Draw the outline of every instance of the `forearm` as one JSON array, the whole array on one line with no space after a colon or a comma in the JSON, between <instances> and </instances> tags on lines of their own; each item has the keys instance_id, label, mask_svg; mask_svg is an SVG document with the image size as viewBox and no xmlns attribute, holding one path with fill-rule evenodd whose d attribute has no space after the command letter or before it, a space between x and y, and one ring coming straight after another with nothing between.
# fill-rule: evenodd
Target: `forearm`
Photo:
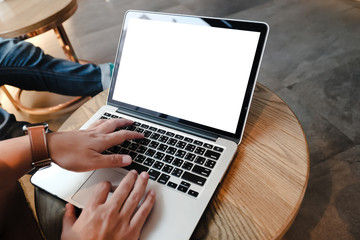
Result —
<instances>
[{"instance_id":1,"label":"forearm","mask_svg":"<svg viewBox=\"0 0 360 240\"><path fill-rule=\"evenodd\" d=\"M26 173L31 170L31 164L32 160L31 153L30 141L28 136L20 137L2 141L0 143L0 179L1 177L0 185L0 189L4 188L15 182Z\"/></svg>"},{"instance_id":2,"label":"forearm","mask_svg":"<svg viewBox=\"0 0 360 240\"><path fill-rule=\"evenodd\" d=\"M46 54L39 48L28 42L11 39L0 38L0 85L7 84L26 90L47 91L53 92L65 95L81 96L94 95L103 90L103 84L107 88L110 81L110 66L107 64L98 65L90 64L81 64L63 59L55 58Z\"/></svg>"}]
</instances>

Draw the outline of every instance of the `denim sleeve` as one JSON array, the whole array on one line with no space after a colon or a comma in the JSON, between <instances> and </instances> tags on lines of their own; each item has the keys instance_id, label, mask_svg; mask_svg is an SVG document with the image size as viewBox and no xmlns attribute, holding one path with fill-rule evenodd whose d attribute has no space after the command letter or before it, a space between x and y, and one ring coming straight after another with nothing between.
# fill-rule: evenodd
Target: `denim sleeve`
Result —
<instances>
[{"instance_id":1,"label":"denim sleeve","mask_svg":"<svg viewBox=\"0 0 360 240\"><path fill-rule=\"evenodd\" d=\"M62 59L55 58L45 54L40 48L35 46L28 42L14 39L8 39L0 38L0 85L7 84L26 90L47 91L65 95L80 96L92 96L103 90L104 82L101 67L94 64L82 64Z\"/></svg>"}]
</instances>

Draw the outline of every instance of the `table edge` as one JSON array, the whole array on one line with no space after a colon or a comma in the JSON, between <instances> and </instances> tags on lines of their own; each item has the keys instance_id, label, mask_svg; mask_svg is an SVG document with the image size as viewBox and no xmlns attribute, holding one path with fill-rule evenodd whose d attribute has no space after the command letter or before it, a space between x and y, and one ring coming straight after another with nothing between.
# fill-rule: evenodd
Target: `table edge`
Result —
<instances>
[{"instance_id":1,"label":"table edge","mask_svg":"<svg viewBox=\"0 0 360 240\"><path fill-rule=\"evenodd\" d=\"M24 35L31 37L35 36L55 28L59 26L76 12L78 6L77 4L77 0L71 0L71 2L65 7L60 11L40 21L29 26L26 26L19 29L17 29L13 31L5 31L0 33L0 37L7 38L11 38L18 37Z\"/></svg>"}]
</instances>

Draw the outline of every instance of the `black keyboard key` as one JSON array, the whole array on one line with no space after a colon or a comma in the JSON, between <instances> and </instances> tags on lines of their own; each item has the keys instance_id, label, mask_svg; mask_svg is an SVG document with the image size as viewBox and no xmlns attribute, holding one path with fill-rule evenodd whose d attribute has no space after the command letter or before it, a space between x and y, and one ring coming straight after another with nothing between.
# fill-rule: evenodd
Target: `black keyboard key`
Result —
<instances>
[{"instance_id":1,"label":"black keyboard key","mask_svg":"<svg viewBox=\"0 0 360 240\"><path fill-rule=\"evenodd\" d=\"M146 146L150 144L149 143L152 141L149 139L143 138L141 139L137 139L139 140L139 144Z\"/></svg>"},{"instance_id":2,"label":"black keyboard key","mask_svg":"<svg viewBox=\"0 0 360 240\"><path fill-rule=\"evenodd\" d=\"M127 148L131 143L131 142L127 140L125 141L119 145L122 147Z\"/></svg>"},{"instance_id":3,"label":"black keyboard key","mask_svg":"<svg viewBox=\"0 0 360 240\"><path fill-rule=\"evenodd\" d=\"M187 153L185 157L185 160L192 161L196 158L196 155L191 153Z\"/></svg>"},{"instance_id":4,"label":"black keyboard key","mask_svg":"<svg viewBox=\"0 0 360 240\"><path fill-rule=\"evenodd\" d=\"M184 149L187 143L182 141L179 141L176 145L177 148Z\"/></svg>"},{"instance_id":5,"label":"black keyboard key","mask_svg":"<svg viewBox=\"0 0 360 240\"><path fill-rule=\"evenodd\" d=\"M207 160L205 164L205 166L210 168L214 168L214 167L216 163L215 161L211 160Z\"/></svg>"},{"instance_id":6,"label":"black keyboard key","mask_svg":"<svg viewBox=\"0 0 360 240\"><path fill-rule=\"evenodd\" d=\"M122 148L119 152L119 154L123 154L127 155L130 151L128 149Z\"/></svg>"},{"instance_id":7,"label":"black keyboard key","mask_svg":"<svg viewBox=\"0 0 360 240\"><path fill-rule=\"evenodd\" d=\"M205 184L206 180L207 179L196 175L189 172L187 172L185 171L182 176L182 180L183 179L188 181L199 185L202 186Z\"/></svg>"},{"instance_id":8,"label":"black keyboard key","mask_svg":"<svg viewBox=\"0 0 360 240\"><path fill-rule=\"evenodd\" d=\"M166 135L172 137L176 136L175 135L174 133L170 132L166 132L165 136Z\"/></svg>"},{"instance_id":9,"label":"black keyboard key","mask_svg":"<svg viewBox=\"0 0 360 240\"><path fill-rule=\"evenodd\" d=\"M104 116L110 117L112 115L110 113L106 112L105 111Z\"/></svg>"},{"instance_id":10,"label":"black keyboard key","mask_svg":"<svg viewBox=\"0 0 360 240\"><path fill-rule=\"evenodd\" d=\"M177 189L182 192L186 193L188 189L189 188L182 185L179 185Z\"/></svg>"},{"instance_id":11,"label":"black keyboard key","mask_svg":"<svg viewBox=\"0 0 360 240\"><path fill-rule=\"evenodd\" d=\"M177 186L177 184L173 182L169 181L167 185L168 186L175 189Z\"/></svg>"},{"instance_id":12,"label":"black keyboard key","mask_svg":"<svg viewBox=\"0 0 360 240\"><path fill-rule=\"evenodd\" d=\"M144 154L147 150L148 148L144 146L139 146L136 151L137 152L141 154Z\"/></svg>"},{"instance_id":13,"label":"black keyboard key","mask_svg":"<svg viewBox=\"0 0 360 240\"><path fill-rule=\"evenodd\" d=\"M174 155L177 149L173 147L169 147L166 152L167 153L171 155Z\"/></svg>"},{"instance_id":14,"label":"black keyboard key","mask_svg":"<svg viewBox=\"0 0 360 240\"><path fill-rule=\"evenodd\" d=\"M176 157L183 158L185 156L186 152L182 150L178 150L175 155Z\"/></svg>"},{"instance_id":15,"label":"black keyboard key","mask_svg":"<svg viewBox=\"0 0 360 240\"><path fill-rule=\"evenodd\" d=\"M177 177L180 177L183 172L184 171L178 168L175 168L172 172L171 174Z\"/></svg>"},{"instance_id":16,"label":"black keyboard key","mask_svg":"<svg viewBox=\"0 0 360 240\"><path fill-rule=\"evenodd\" d=\"M153 168L160 170L161 170L161 169L164 165L164 163L159 161L156 161L153 166Z\"/></svg>"},{"instance_id":17,"label":"black keyboard key","mask_svg":"<svg viewBox=\"0 0 360 240\"><path fill-rule=\"evenodd\" d=\"M157 131L157 128L150 126L149 129L150 130L154 132Z\"/></svg>"},{"instance_id":18,"label":"black keyboard key","mask_svg":"<svg viewBox=\"0 0 360 240\"><path fill-rule=\"evenodd\" d=\"M139 146L139 144L135 143L131 143L129 147L127 148L130 150L135 151Z\"/></svg>"},{"instance_id":19,"label":"black keyboard key","mask_svg":"<svg viewBox=\"0 0 360 240\"><path fill-rule=\"evenodd\" d=\"M207 150L205 154L206 157L216 160L218 160L220 156L220 153L210 150Z\"/></svg>"},{"instance_id":20,"label":"black keyboard key","mask_svg":"<svg viewBox=\"0 0 360 240\"><path fill-rule=\"evenodd\" d=\"M152 157L156 152L156 151L152 149L148 149L145 154L146 155Z\"/></svg>"},{"instance_id":21,"label":"black keyboard key","mask_svg":"<svg viewBox=\"0 0 360 240\"><path fill-rule=\"evenodd\" d=\"M184 160L178 159L180 158L175 158L175 159L172 164L178 167L179 167L183 164Z\"/></svg>"},{"instance_id":22,"label":"black keyboard key","mask_svg":"<svg viewBox=\"0 0 360 240\"><path fill-rule=\"evenodd\" d=\"M192 185L190 183L183 181L179 184L185 186L185 187L189 187Z\"/></svg>"},{"instance_id":23,"label":"black keyboard key","mask_svg":"<svg viewBox=\"0 0 360 240\"><path fill-rule=\"evenodd\" d=\"M131 151L129 154L132 159L135 159L137 155L137 153Z\"/></svg>"},{"instance_id":24,"label":"black keyboard key","mask_svg":"<svg viewBox=\"0 0 360 240\"><path fill-rule=\"evenodd\" d=\"M145 129L148 129L149 127L149 126L145 124L141 124L141 127Z\"/></svg>"},{"instance_id":25,"label":"black keyboard key","mask_svg":"<svg viewBox=\"0 0 360 240\"><path fill-rule=\"evenodd\" d=\"M188 192L188 194L194 197L197 197L199 193L195 191L190 189Z\"/></svg>"},{"instance_id":26,"label":"black keyboard key","mask_svg":"<svg viewBox=\"0 0 360 240\"><path fill-rule=\"evenodd\" d=\"M193 166L195 164L186 161L185 162L182 166L182 168L186 170L190 170Z\"/></svg>"},{"instance_id":27,"label":"black keyboard key","mask_svg":"<svg viewBox=\"0 0 360 240\"><path fill-rule=\"evenodd\" d=\"M169 137L163 135L159 137L158 140L159 141L165 143L166 143L169 138Z\"/></svg>"},{"instance_id":28,"label":"black keyboard key","mask_svg":"<svg viewBox=\"0 0 360 240\"><path fill-rule=\"evenodd\" d=\"M133 162L129 165L122 168L124 168L130 171L131 170L135 169L138 173L139 175L141 172L145 172L143 171L147 172L149 168L145 166L139 164L135 162Z\"/></svg>"},{"instance_id":29,"label":"black keyboard key","mask_svg":"<svg viewBox=\"0 0 360 240\"><path fill-rule=\"evenodd\" d=\"M192 170L192 172L196 173L203 176L208 177L210 175L211 171L210 169L202 167L203 166L195 165Z\"/></svg>"},{"instance_id":30,"label":"black keyboard key","mask_svg":"<svg viewBox=\"0 0 360 240\"><path fill-rule=\"evenodd\" d=\"M107 150L108 152L115 153L115 154L119 152L121 149L118 145L116 145Z\"/></svg>"},{"instance_id":31,"label":"black keyboard key","mask_svg":"<svg viewBox=\"0 0 360 240\"><path fill-rule=\"evenodd\" d=\"M188 144L185 148L186 151L193 152L195 150L196 146L192 144Z\"/></svg>"},{"instance_id":32,"label":"black keyboard key","mask_svg":"<svg viewBox=\"0 0 360 240\"><path fill-rule=\"evenodd\" d=\"M164 144L160 144L157 149L160 151L164 151L162 152L167 151L165 150L169 147L168 146Z\"/></svg>"},{"instance_id":33,"label":"black keyboard key","mask_svg":"<svg viewBox=\"0 0 360 240\"><path fill-rule=\"evenodd\" d=\"M195 145L202 146L203 142L196 140L194 142Z\"/></svg>"},{"instance_id":34,"label":"black keyboard key","mask_svg":"<svg viewBox=\"0 0 360 240\"><path fill-rule=\"evenodd\" d=\"M152 134L152 132L148 130L145 130L147 131L143 131L145 132L143 133L145 138L147 138L151 136Z\"/></svg>"},{"instance_id":35,"label":"black keyboard key","mask_svg":"<svg viewBox=\"0 0 360 240\"><path fill-rule=\"evenodd\" d=\"M111 118L115 118L113 119L119 118L119 117L115 115L111 115Z\"/></svg>"},{"instance_id":36,"label":"black keyboard key","mask_svg":"<svg viewBox=\"0 0 360 240\"><path fill-rule=\"evenodd\" d=\"M167 173L171 173L173 169L173 166L167 164L163 167L162 171Z\"/></svg>"},{"instance_id":37,"label":"black keyboard key","mask_svg":"<svg viewBox=\"0 0 360 240\"><path fill-rule=\"evenodd\" d=\"M204 157L198 156L195 160L194 162L198 164L203 165L206 159Z\"/></svg>"},{"instance_id":38,"label":"black keyboard key","mask_svg":"<svg viewBox=\"0 0 360 240\"><path fill-rule=\"evenodd\" d=\"M175 138L179 140L183 140L185 138L182 136L177 134L176 133Z\"/></svg>"},{"instance_id":39,"label":"black keyboard key","mask_svg":"<svg viewBox=\"0 0 360 240\"><path fill-rule=\"evenodd\" d=\"M184 141L190 143L194 142L193 141L193 139L186 137L185 137Z\"/></svg>"},{"instance_id":40,"label":"black keyboard key","mask_svg":"<svg viewBox=\"0 0 360 240\"><path fill-rule=\"evenodd\" d=\"M154 159L150 158L146 158L146 160L142 163L145 165L150 166L148 167L152 166L155 161Z\"/></svg>"},{"instance_id":41,"label":"black keyboard key","mask_svg":"<svg viewBox=\"0 0 360 240\"><path fill-rule=\"evenodd\" d=\"M156 181L160 174L160 172L153 169L151 169L148 171L149 177L149 178L155 181Z\"/></svg>"},{"instance_id":42,"label":"black keyboard key","mask_svg":"<svg viewBox=\"0 0 360 240\"><path fill-rule=\"evenodd\" d=\"M223 152L224 149L220 147L215 146L214 149L215 151L219 152Z\"/></svg>"},{"instance_id":43,"label":"black keyboard key","mask_svg":"<svg viewBox=\"0 0 360 240\"><path fill-rule=\"evenodd\" d=\"M134 161L141 163L147 158L143 155L139 155L134 159Z\"/></svg>"},{"instance_id":44,"label":"black keyboard key","mask_svg":"<svg viewBox=\"0 0 360 240\"><path fill-rule=\"evenodd\" d=\"M162 129L158 129L157 132L161 134L165 134L166 132L166 131Z\"/></svg>"},{"instance_id":45,"label":"black keyboard key","mask_svg":"<svg viewBox=\"0 0 360 240\"><path fill-rule=\"evenodd\" d=\"M173 161L174 157L169 155L166 155L164 159L162 160L167 163L171 163Z\"/></svg>"},{"instance_id":46,"label":"black keyboard key","mask_svg":"<svg viewBox=\"0 0 360 240\"><path fill-rule=\"evenodd\" d=\"M144 129L140 128L136 128L135 131L139 133L143 133L144 131Z\"/></svg>"},{"instance_id":47,"label":"black keyboard key","mask_svg":"<svg viewBox=\"0 0 360 240\"><path fill-rule=\"evenodd\" d=\"M157 133L153 133L150 137L150 139L157 140L160 136L161 135Z\"/></svg>"},{"instance_id":48,"label":"black keyboard key","mask_svg":"<svg viewBox=\"0 0 360 240\"><path fill-rule=\"evenodd\" d=\"M212 149L213 147L213 145L206 143L203 145L205 148Z\"/></svg>"},{"instance_id":49,"label":"black keyboard key","mask_svg":"<svg viewBox=\"0 0 360 240\"><path fill-rule=\"evenodd\" d=\"M151 141L149 145L148 146L155 149L158 147L159 143L154 141Z\"/></svg>"},{"instance_id":50,"label":"black keyboard key","mask_svg":"<svg viewBox=\"0 0 360 240\"><path fill-rule=\"evenodd\" d=\"M136 130L136 126L132 125L128 126L124 129L131 131L135 131Z\"/></svg>"},{"instance_id":51,"label":"black keyboard key","mask_svg":"<svg viewBox=\"0 0 360 240\"><path fill-rule=\"evenodd\" d=\"M203 155L206 149L201 147L197 147L195 150L195 153L201 155Z\"/></svg>"},{"instance_id":52,"label":"black keyboard key","mask_svg":"<svg viewBox=\"0 0 360 240\"><path fill-rule=\"evenodd\" d=\"M154 156L152 156L156 159L161 160L164 158L165 154L160 152L156 152Z\"/></svg>"},{"instance_id":53,"label":"black keyboard key","mask_svg":"<svg viewBox=\"0 0 360 240\"><path fill-rule=\"evenodd\" d=\"M133 121L133 126L137 126L137 127L141 125L140 123L135 121L134 123Z\"/></svg>"},{"instance_id":54,"label":"black keyboard key","mask_svg":"<svg viewBox=\"0 0 360 240\"><path fill-rule=\"evenodd\" d=\"M108 117L102 116L101 115L100 119L110 119Z\"/></svg>"},{"instance_id":55,"label":"black keyboard key","mask_svg":"<svg viewBox=\"0 0 360 240\"><path fill-rule=\"evenodd\" d=\"M164 174L161 174L160 178L158 180L159 183L166 184L168 181L170 177L169 175L162 173Z\"/></svg>"},{"instance_id":56,"label":"black keyboard key","mask_svg":"<svg viewBox=\"0 0 360 240\"><path fill-rule=\"evenodd\" d=\"M174 146L177 142L179 140L173 139L175 138L171 138L167 141L167 145L168 144L172 146Z\"/></svg>"}]
</instances>

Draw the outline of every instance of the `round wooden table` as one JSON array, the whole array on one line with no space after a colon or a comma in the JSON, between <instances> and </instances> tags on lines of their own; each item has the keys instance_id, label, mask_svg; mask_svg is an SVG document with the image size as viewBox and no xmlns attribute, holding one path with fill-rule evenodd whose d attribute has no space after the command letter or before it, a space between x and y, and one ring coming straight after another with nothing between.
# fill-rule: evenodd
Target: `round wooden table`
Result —
<instances>
[{"instance_id":1,"label":"round wooden table","mask_svg":"<svg viewBox=\"0 0 360 240\"><path fill-rule=\"evenodd\" d=\"M7 38L14 38L25 39L33 37L50 30L53 29L66 56L69 60L79 62L74 50L62 24L66 20L76 12L77 8L77 0L6 0L0 3L0 37ZM16 109L21 110L29 114L38 115L48 114L59 111L78 103L84 98L80 97L76 97L64 103L49 107L41 108L30 108L23 105L20 101L22 89L18 91L14 98L5 86L1 86L1 89L9 99Z\"/></svg>"},{"instance_id":2,"label":"round wooden table","mask_svg":"<svg viewBox=\"0 0 360 240\"><path fill-rule=\"evenodd\" d=\"M11 38L19 37L24 39L38 35L52 29L54 30L67 57L71 60L78 61L74 51L70 42L62 25L62 23L74 14L77 9L77 0L30 0L6 0L0 3L0 37Z\"/></svg>"},{"instance_id":3,"label":"round wooden table","mask_svg":"<svg viewBox=\"0 0 360 240\"><path fill-rule=\"evenodd\" d=\"M280 239L290 227L298 212L305 193L309 175L309 157L306 139L300 123L286 103L270 90L258 83L256 87L243 139L225 177L215 193L193 234L191 239ZM64 206L63 202L36 188L36 205L40 223L46 235L60 236L61 226L61 219ZM106 101L107 92L102 92L79 108L61 127L59 131L65 131L79 129Z\"/></svg>"}]
</instances>

